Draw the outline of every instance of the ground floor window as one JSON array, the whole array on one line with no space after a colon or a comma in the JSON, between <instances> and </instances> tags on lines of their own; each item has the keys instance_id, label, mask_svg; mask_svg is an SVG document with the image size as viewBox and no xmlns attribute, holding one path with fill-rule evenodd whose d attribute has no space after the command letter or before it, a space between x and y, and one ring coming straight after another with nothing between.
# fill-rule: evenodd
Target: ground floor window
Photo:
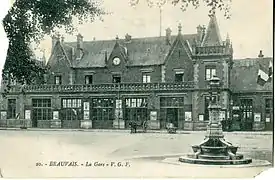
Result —
<instances>
[{"instance_id":1,"label":"ground floor window","mask_svg":"<svg viewBox=\"0 0 275 180\"><path fill-rule=\"evenodd\" d=\"M176 127L182 126L184 119L184 108L161 108L160 110L160 114L161 128L165 128L167 123L171 123Z\"/></svg>"},{"instance_id":2,"label":"ground floor window","mask_svg":"<svg viewBox=\"0 0 275 180\"><path fill-rule=\"evenodd\" d=\"M50 123L49 122L52 118L52 112L51 103L51 99L33 99L32 102L33 111L32 114L32 119L33 127L38 127L42 128L44 127L48 128L50 127ZM42 122L44 121L49 121L47 122Z\"/></svg>"},{"instance_id":3,"label":"ground floor window","mask_svg":"<svg viewBox=\"0 0 275 180\"><path fill-rule=\"evenodd\" d=\"M241 123L240 125L242 130L252 130L253 116L253 100L251 99L241 99L240 102L241 119Z\"/></svg>"},{"instance_id":4,"label":"ground floor window","mask_svg":"<svg viewBox=\"0 0 275 180\"><path fill-rule=\"evenodd\" d=\"M181 128L183 127L184 119L184 97L161 97L160 100L160 124L161 128L165 128L167 124L168 123L172 123L175 127L179 127Z\"/></svg>"},{"instance_id":5,"label":"ground floor window","mask_svg":"<svg viewBox=\"0 0 275 180\"><path fill-rule=\"evenodd\" d=\"M242 112L242 119L244 120L248 120L252 121L253 117L252 115L253 111L253 107L252 106L253 102L252 99L241 99L241 104L240 108Z\"/></svg>"},{"instance_id":6,"label":"ground floor window","mask_svg":"<svg viewBox=\"0 0 275 180\"><path fill-rule=\"evenodd\" d=\"M66 99L62 99L62 108L81 108L82 106L82 100L78 98L64 98Z\"/></svg>"},{"instance_id":7,"label":"ground floor window","mask_svg":"<svg viewBox=\"0 0 275 180\"><path fill-rule=\"evenodd\" d=\"M163 107L171 107L169 108L174 107L183 107L184 105L184 98L182 97L161 97L160 100L160 106Z\"/></svg>"},{"instance_id":8,"label":"ground floor window","mask_svg":"<svg viewBox=\"0 0 275 180\"><path fill-rule=\"evenodd\" d=\"M126 98L124 104L125 104L124 115L126 128L129 127L129 122L132 121L136 122L137 124L141 125L143 122L148 120L148 99L144 97L140 97L142 98Z\"/></svg>"},{"instance_id":9,"label":"ground floor window","mask_svg":"<svg viewBox=\"0 0 275 180\"><path fill-rule=\"evenodd\" d=\"M111 128L113 127L114 113L115 107L115 103L113 98L93 98L91 103L90 104L91 108L90 109L90 118L92 121L94 129L95 128Z\"/></svg>"},{"instance_id":10,"label":"ground floor window","mask_svg":"<svg viewBox=\"0 0 275 180\"><path fill-rule=\"evenodd\" d=\"M8 99L8 104L7 115L7 119L15 119L16 117L16 99Z\"/></svg>"},{"instance_id":11,"label":"ground floor window","mask_svg":"<svg viewBox=\"0 0 275 180\"><path fill-rule=\"evenodd\" d=\"M104 107L106 108L93 108L92 111L91 116L92 114L92 120L99 121L106 121L113 120L114 118L114 112L113 108L108 108Z\"/></svg>"},{"instance_id":12,"label":"ground floor window","mask_svg":"<svg viewBox=\"0 0 275 180\"><path fill-rule=\"evenodd\" d=\"M270 97L270 99L265 99L265 122L267 123L271 123L273 120L273 101Z\"/></svg>"},{"instance_id":13,"label":"ground floor window","mask_svg":"<svg viewBox=\"0 0 275 180\"><path fill-rule=\"evenodd\" d=\"M62 122L62 127L66 128L78 128L80 124L80 122L79 122L82 118L82 100L78 98L64 98L60 101L62 101L62 108L60 112L60 118ZM73 121L78 121L76 122L71 122Z\"/></svg>"}]
</instances>

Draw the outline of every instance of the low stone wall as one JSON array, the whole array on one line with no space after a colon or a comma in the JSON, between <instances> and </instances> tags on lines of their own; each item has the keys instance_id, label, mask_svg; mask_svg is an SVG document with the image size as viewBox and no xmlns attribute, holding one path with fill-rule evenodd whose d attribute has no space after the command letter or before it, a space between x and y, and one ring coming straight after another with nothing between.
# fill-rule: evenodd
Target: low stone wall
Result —
<instances>
[{"instance_id":1,"label":"low stone wall","mask_svg":"<svg viewBox=\"0 0 275 180\"><path fill-rule=\"evenodd\" d=\"M125 129L125 121L123 120L114 120L113 123L113 128L116 129Z\"/></svg>"},{"instance_id":2,"label":"low stone wall","mask_svg":"<svg viewBox=\"0 0 275 180\"><path fill-rule=\"evenodd\" d=\"M194 129L192 130L204 131L208 128L207 127L208 122L205 121L205 122L196 121L192 123L194 123L193 126L194 124Z\"/></svg>"},{"instance_id":3,"label":"low stone wall","mask_svg":"<svg viewBox=\"0 0 275 180\"><path fill-rule=\"evenodd\" d=\"M0 127L7 127L7 120L0 120Z\"/></svg>"},{"instance_id":4,"label":"low stone wall","mask_svg":"<svg viewBox=\"0 0 275 180\"><path fill-rule=\"evenodd\" d=\"M61 120L57 119L58 120L51 120L50 125L51 128L61 128Z\"/></svg>"},{"instance_id":5,"label":"low stone wall","mask_svg":"<svg viewBox=\"0 0 275 180\"><path fill-rule=\"evenodd\" d=\"M8 119L6 120L0 120L0 127L16 128L20 128L24 127L28 128L32 127L32 123L31 120L21 119Z\"/></svg>"},{"instance_id":6,"label":"low stone wall","mask_svg":"<svg viewBox=\"0 0 275 180\"><path fill-rule=\"evenodd\" d=\"M91 129L92 127L92 121L90 120L81 120L80 125L81 128L84 129Z\"/></svg>"},{"instance_id":7,"label":"low stone wall","mask_svg":"<svg viewBox=\"0 0 275 180\"><path fill-rule=\"evenodd\" d=\"M187 130L190 131L188 130L192 131L194 127L194 123L193 125L194 122L190 121L186 121L184 122L184 126L183 130Z\"/></svg>"},{"instance_id":8,"label":"low stone wall","mask_svg":"<svg viewBox=\"0 0 275 180\"><path fill-rule=\"evenodd\" d=\"M253 130L258 131L265 130L265 123L263 122L254 122L253 125Z\"/></svg>"},{"instance_id":9,"label":"low stone wall","mask_svg":"<svg viewBox=\"0 0 275 180\"><path fill-rule=\"evenodd\" d=\"M149 129L156 130L160 129L160 121L154 120L150 120L152 121L148 121L148 123Z\"/></svg>"},{"instance_id":10,"label":"low stone wall","mask_svg":"<svg viewBox=\"0 0 275 180\"><path fill-rule=\"evenodd\" d=\"M40 128L50 128L51 126L51 120L38 120L37 123L37 127Z\"/></svg>"},{"instance_id":11,"label":"low stone wall","mask_svg":"<svg viewBox=\"0 0 275 180\"><path fill-rule=\"evenodd\" d=\"M0 127L3 128L20 128L25 127L29 128L33 127L33 125L31 120L21 119L11 119L5 120L1 119L0 122ZM207 128L208 123L206 120L205 122L199 121L186 121L183 123L184 127L180 129L178 127L178 130L191 131L205 131ZM37 128L61 129L62 128L62 124L61 120L57 119L59 120L41 120L37 121ZM253 122L253 129L249 131L267 131L265 122ZM148 129L155 130L164 130L167 128L160 128L160 121L148 121ZM85 129L91 129L93 128L91 120L81 120L80 123L80 127L78 128ZM113 129L125 129L125 121L123 120L119 120L121 121L114 120L113 123ZM232 128L235 132L237 130L244 131L246 130L237 129L233 129L234 127Z\"/></svg>"}]
</instances>

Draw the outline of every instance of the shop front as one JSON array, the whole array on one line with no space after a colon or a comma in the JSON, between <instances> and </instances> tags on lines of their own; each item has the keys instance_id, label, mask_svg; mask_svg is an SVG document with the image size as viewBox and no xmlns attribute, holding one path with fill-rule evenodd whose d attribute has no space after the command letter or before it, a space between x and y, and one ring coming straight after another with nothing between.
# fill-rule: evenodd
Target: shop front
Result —
<instances>
[{"instance_id":1,"label":"shop front","mask_svg":"<svg viewBox=\"0 0 275 180\"><path fill-rule=\"evenodd\" d=\"M179 128L183 128L184 126L184 115L185 117L184 108L184 97L160 97L160 128L165 130L167 123L172 123L175 127Z\"/></svg>"}]
</instances>

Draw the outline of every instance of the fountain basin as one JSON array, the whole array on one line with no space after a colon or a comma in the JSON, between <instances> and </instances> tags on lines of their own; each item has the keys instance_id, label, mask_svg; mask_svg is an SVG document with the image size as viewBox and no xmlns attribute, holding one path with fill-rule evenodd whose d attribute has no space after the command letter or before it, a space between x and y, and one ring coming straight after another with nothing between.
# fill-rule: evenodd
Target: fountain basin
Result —
<instances>
[{"instance_id":1,"label":"fountain basin","mask_svg":"<svg viewBox=\"0 0 275 180\"><path fill-rule=\"evenodd\" d=\"M252 160L251 158L247 158L243 159L241 155L237 157L241 158L239 159L232 160L227 158L221 159L216 159L218 156L214 156L217 157L215 158L212 157L208 159L206 158L202 158L198 159L194 157L190 156L186 155L188 156L181 156L178 160L181 162L186 163L197 164L214 165L237 165L248 164L252 162ZM221 157L223 157L224 156L220 156Z\"/></svg>"},{"instance_id":2,"label":"fountain basin","mask_svg":"<svg viewBox=\"0 0 275 180\"><path fill-rule=\"evenodd\" d=\"M225 146L220 147L206 146L201 146L201 150L202 154L223 154L227 153L227 147Z\"/></svg>"}]
</instances>

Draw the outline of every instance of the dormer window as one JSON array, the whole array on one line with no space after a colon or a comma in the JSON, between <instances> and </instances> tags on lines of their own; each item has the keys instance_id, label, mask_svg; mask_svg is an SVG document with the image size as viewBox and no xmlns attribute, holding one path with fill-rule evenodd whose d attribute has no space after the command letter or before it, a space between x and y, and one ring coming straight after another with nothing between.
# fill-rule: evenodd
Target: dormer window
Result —
<instances>
[{"instance_id":1,"label":"dormer window","mask_svg":"<svg viewBox=\"0 0 275 180\"><path fill-rule=\"evenodd\" d=\"M58 85L62 84L62 80L60 75L56 76L55 77L55 84Z\"/></svg>"},{"instance_id":2,"label":"dormer window","mask_svg":"<svg viewBox=\"0 0 275 180\"><path fill-rule=\"evenodd\" d=\"M181 69L176 68L178 69L174 69L175 75L175 82L180 83L180 82L184 82L184 69L179 68Z\"/></svg>"},{"instance_id":3,"label":"dormer window","mask_svg":"<svg viewBox=\"0 0 275 180\"><path fill-rule=\"evenodd\" d=\"M146 73L148 72L144 73L143 72L142 78L142 82L145 83L150 83L151 82L151 78L150 73Z\"/></svg>"},{"instance_id":4,"label":"dormer window","mask_svg":"<svg viewBox=\"0 0 275 180\"><path fill-rule=\"evenodd\" d=\"M121 83L121 76L119 75L113 75L113 83Z\"/></svg>"},{"instance_id":5,"label":"dormer window","mask_svg":"<svg viewBox=\"0 0 275 180\"><path fill-rule=\"evenodd\" d=\"M85 84L92 84L93 82L93 76L91 75L86 75L85 78Z\"/></svg>"},{"instance_id":6,"label":"dormer window","mask_svg":"<svg viewBox=\"0 0 275 180\"><path fill-rule=\"evenodd\" d=\"M180 83L180 82L184 82L184 73L182 72L176 72L175 77L175 82Z\"/></svg>"}]
</instances>

